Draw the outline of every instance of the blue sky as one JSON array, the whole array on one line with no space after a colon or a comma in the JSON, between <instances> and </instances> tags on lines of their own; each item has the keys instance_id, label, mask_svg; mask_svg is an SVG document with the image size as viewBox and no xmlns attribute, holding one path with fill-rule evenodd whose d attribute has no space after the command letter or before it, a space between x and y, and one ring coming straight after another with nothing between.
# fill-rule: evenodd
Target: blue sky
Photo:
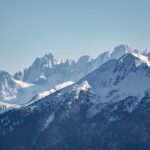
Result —
<instances>
[{"instance_id":1,"label":"blue sky","mask_svg":"<svg viewBox=\"0 0 150 150\"><path fill-rule=\"evenodd\" d=\"M59 57L66 57L77 58L82 55L87 54L95 56L106 50L112 50L116 46L122 43L128 44L135 48L142 50L146 48L150 49L150 0L0 0L0 68L13 73L24 68L29 66L36 57L44 56L43 55L50 52Z\"/></svg>"}]
</instances>

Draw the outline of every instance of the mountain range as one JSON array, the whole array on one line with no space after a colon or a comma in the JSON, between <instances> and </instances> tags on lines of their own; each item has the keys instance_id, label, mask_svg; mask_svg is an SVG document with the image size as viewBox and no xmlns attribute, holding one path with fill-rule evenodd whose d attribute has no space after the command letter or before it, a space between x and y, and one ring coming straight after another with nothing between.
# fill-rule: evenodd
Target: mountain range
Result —
<instances>
[{"instance_id":1,"label":"mountain range","mask_svg":"<svg viewBox=\"0 0 150 150\"><path fill-rule=\"evenodd\" d=\"M64 60L55 58L52 54L46 55L41 58L37 58L29 68L24 70L24 72L19 72L12 76L8 73L4 71L0 71L0 103L1 107L0 122L0 148L6 150L61 150L128 150L150 150L149 140L150 142L150 119L150 68L149 53L146 52L142 53L129 47L128 45L119 45L111 52L104 52L94 59L87 56L83 56L76 61L68 59Z\"/></svg>"},{"instance_id":2,"label":"mountain range","mask_svg":"<svg viewBox=\"0 0 150 150\"><path fill-rule=\"evenodd\" d=\"M86 56L81 56L77 61L69 59L60 59L51 54L45 55L46 56L40 58L36 58L36 59L30 67L22 72L18 72L14 74L14 76L10 75L8 72L4 71L0 71L0 102L12 104L21 104L29 102L35 96L39 93L45 91L49 90L55 86L64 82L71 81L75 82L96 69L102 64L112 59L117 59L126 53L132 51L132 49L127 45L121 45L117 47L110 53L108 51L101 54L96 58L94 59L89 56L85 55Z\"/></svg>"}]
</instances>

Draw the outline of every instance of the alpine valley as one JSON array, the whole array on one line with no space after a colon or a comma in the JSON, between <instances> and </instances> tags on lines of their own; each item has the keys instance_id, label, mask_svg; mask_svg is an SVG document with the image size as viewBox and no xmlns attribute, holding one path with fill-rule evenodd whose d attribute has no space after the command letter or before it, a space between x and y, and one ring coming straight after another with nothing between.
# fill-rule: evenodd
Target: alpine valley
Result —
<instances>
[{"instance_id":1,"label":"alpine valley","mask_svg":"<svg viewBox=\"0 0 150 150\"><path fill-rule=\"evenodd\" d=\"M110 52L108 51L101 54L96 58L92 58L86 55L79 58L77 61L69 59L60 59L51 54L49 54L35 60L31 66L22 72L18 72L12 75L5 71L0 71L0 150L149 150L150 148L150 63L150 52L142 52L131 48L127 45L120 45Z\"/></svg>"}]
</instances>

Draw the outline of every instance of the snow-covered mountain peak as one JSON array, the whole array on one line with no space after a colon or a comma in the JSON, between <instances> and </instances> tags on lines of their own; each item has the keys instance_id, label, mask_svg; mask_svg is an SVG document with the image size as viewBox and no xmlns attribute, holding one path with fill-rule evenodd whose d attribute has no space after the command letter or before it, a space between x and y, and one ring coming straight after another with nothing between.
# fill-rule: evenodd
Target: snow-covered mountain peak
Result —
<instances>
[{"instance_id":1,"label":"snow-covered mountain peak","mask_svg":"<svg viewBox=\"0 0 150 150\"><path fill-rule=\"evenodd\" d=\"M91 91L94 92L97 98L94 99L96 99L96 103L99 102L105 103L109 102L116 101L123 99L129 96L134 96L140 99L140 98L144 96L145 92L149 89L150 81L149 75L148 75L150 71L150 67L145 62L145 58L143 55L139 55L139 56L133 53L127 53L121 58L119 60L115 59L109 61L100 66L98 69L89 74L79 81L79 83L81 83L86 80L87 81L91 87Z\"/></svg>"},{"instance_id":2,"label":"snow-covered mountain peak","mask_svg":"<svg viewBox=\"0 0 150 150\"><path fill-rule=\"evenodd\" d=\"M51 53L47 54L45 54L44 58L47 59L53 59L54 57L55 56Z\"/></svg>"},{"instance_id":3,"label":"snow-covered mountain peak","mask_svg":"<svg viewBox=\"0 0 150 150\"><path fill-rule=\"evenodd\" d=\"M18 80L15 80L9 73L4 71L0 71L0 100L1 102L6 100L7 101L11 100L16 98L19 90L25 88L29 87L32 85Z\"/></svg>"},{"instance_id":4,"label":"snow-covered mountain peak","mask_svg":"<svg viewBox=\"0 0 150 150\"><path fill-rule=\"evenodd\" d=\"M70 66L74 64L75 64L75 60L67 58L65 61L66 64Z\"/></svg>"},{"instance_id":5,"label":"snow-covered mountain peak","mask_svg":"<svg viewBox=\"0 0 150 150\"><path fill-rule=\"evenodd\" d=\"M0 81L2 79L11 77L11 76L8 72L1 70L0 71Z\"/></svg>"},{"instance_id":6,"label":"snow-covered mountain peak","mask_svg":"<svg viewBox=\"0 0 150 150\"><path fill-rule=\"evenodd\" d=\"M15 73L13 77L14 77L14 79L18 80L22 80L23 78L23 74L20 70L19 72Z\"/></svg>"},{"instance_id":7,"label":"snow-covered mountain peak","mask_svg":"<svg viewBox=\"0 0 150 150\"><path fill-rule=\"evenodd\" d=\"M132 53L132 55L133 55L140 60L142 60L140 61L148 65L149 66L150 66L150 62L148 58L148 56L143 55L139 53Z\"/></svg>"},{"instance_id":8,"label":"snow-covered mountain peak","mask_svg":"<svg viewBox=\"0 0 150 150\"><path fill-rule=\"evenodd\" d=\"M128 52L128 53L122 56L119 60L122 62L126 63L128 65L132 63L136 64L134 65L137 66L138 66L144 63L145 64L148 66L150 66L150 60L149 62L148 57L141 54L140 53Z\"/></svg>"},{"instance_id":9,"label":"snow-covered mountain peak","mask_svg":"<svg viewBox=\"0 0 150 150\"><path fill-rule=\"evenodd\" d=\"M41 59L47 60L47 63L51 63L51 64L50 66L49 64L50 68L56 67L54 66L62 64L67 64L71 65L74 61L74 60L68 58L64 59L66 58L63 59L58 57L55 57L52 53L48 53L50 54L46 54L43 58L42 56Z\"/></svg>"},{"instance_id":10,"label":"snow-covered mountain peak","mask_svg":"<svg viewBox=\"0 0 150 150\"><path fill-rule=\"evenodd\" d=\"M41 68L43 64L44 67L48 67L51 68L56 65L61 63L63 61L60 59L55 57L53 54L49 53L50 54L46 54L44 57L38 58L35 60L35 65L39 65L37 64L38 62Z\"/></svg>"},{"instance_id":11,"label":"snow-covered mountain peak","mask_svg":"<svg viewBox=\"0 0 150 150\"><path fill-rule=\"evenodd\" d=\"M123 55L129 52L132 52L133 51L132 48L129 47L129 45L126 45L122 44L114 48L113 52L111 54L111 58L114 59L114 58L117 59L121 57Z\"/></svg>"},{"instance_id":12,"label":"snow-covered mountain peak","mask_svg":"<svg viewBox=\"0 0 150 150\"><path fill-rule=\"evenodd\" d=\"M92 60L92 58L88 55L83 55L85 56L81 56L78 60L77 63L80 64L86 63Z\"/></svg>"},{"instance_id":13,"label":"snow-covered mountain peak","mask_svg":"<svg viewBox=\"0 0 150 150\"><path fill-rule=\"evenodd\" d=\"M51 75L59 71L65 67L67 68L67 67L72 65L74 63L73 60L69 59L62 59L55 57L53 54L49 53L51 54L46 54L46 55L40 58L36 58L36 59L33 63L28 69L24 70L23 81L30 82L36 82L41 78L39 77L44 76L46 78L47 78Z\"/></svg>"},{"instance_id":14,"label":"snow-covered mountain peak","mask_svg":"<svg viewBox=\"0 0 150 150\"><path fill-rule=\"evenodd\" d=\"M97 59L101 59L105 60L106 58L106 60L110 59L110 53L111 52L108 51L104 52L98 55L99 56L95 59L99 60Z\"/></svg>"}]
</instances>

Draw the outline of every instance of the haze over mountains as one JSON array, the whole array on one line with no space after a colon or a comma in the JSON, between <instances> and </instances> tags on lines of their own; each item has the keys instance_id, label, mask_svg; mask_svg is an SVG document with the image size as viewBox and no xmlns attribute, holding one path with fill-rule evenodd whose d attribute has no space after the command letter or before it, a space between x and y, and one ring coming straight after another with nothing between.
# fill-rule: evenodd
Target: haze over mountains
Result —
<instances>
[{"instance_id":1,"label":"haze over mountains","mask_svg":"<svg viewBox=\"0 0 150 150\"><path fill-rule=\"evenodd\" d=\"M130 48L126 45L117 46L112 53L106 52L99 55L96 59L92 59L88 56L82 56L77 62L68 59L64 60L56 59L52 54L46 55L41 58L37 58L31 66L22 73L17 73L13 77L6 72L1 71L1 90L0 141L0 148L7 150L25 149L34 150L87 150L87 149L94 150L127 150L149 150L150 130L149 131L150 122L149 118L150 114L150 70L149 53L141 53L138 51Z\"/></svg>"}]
</instances>

